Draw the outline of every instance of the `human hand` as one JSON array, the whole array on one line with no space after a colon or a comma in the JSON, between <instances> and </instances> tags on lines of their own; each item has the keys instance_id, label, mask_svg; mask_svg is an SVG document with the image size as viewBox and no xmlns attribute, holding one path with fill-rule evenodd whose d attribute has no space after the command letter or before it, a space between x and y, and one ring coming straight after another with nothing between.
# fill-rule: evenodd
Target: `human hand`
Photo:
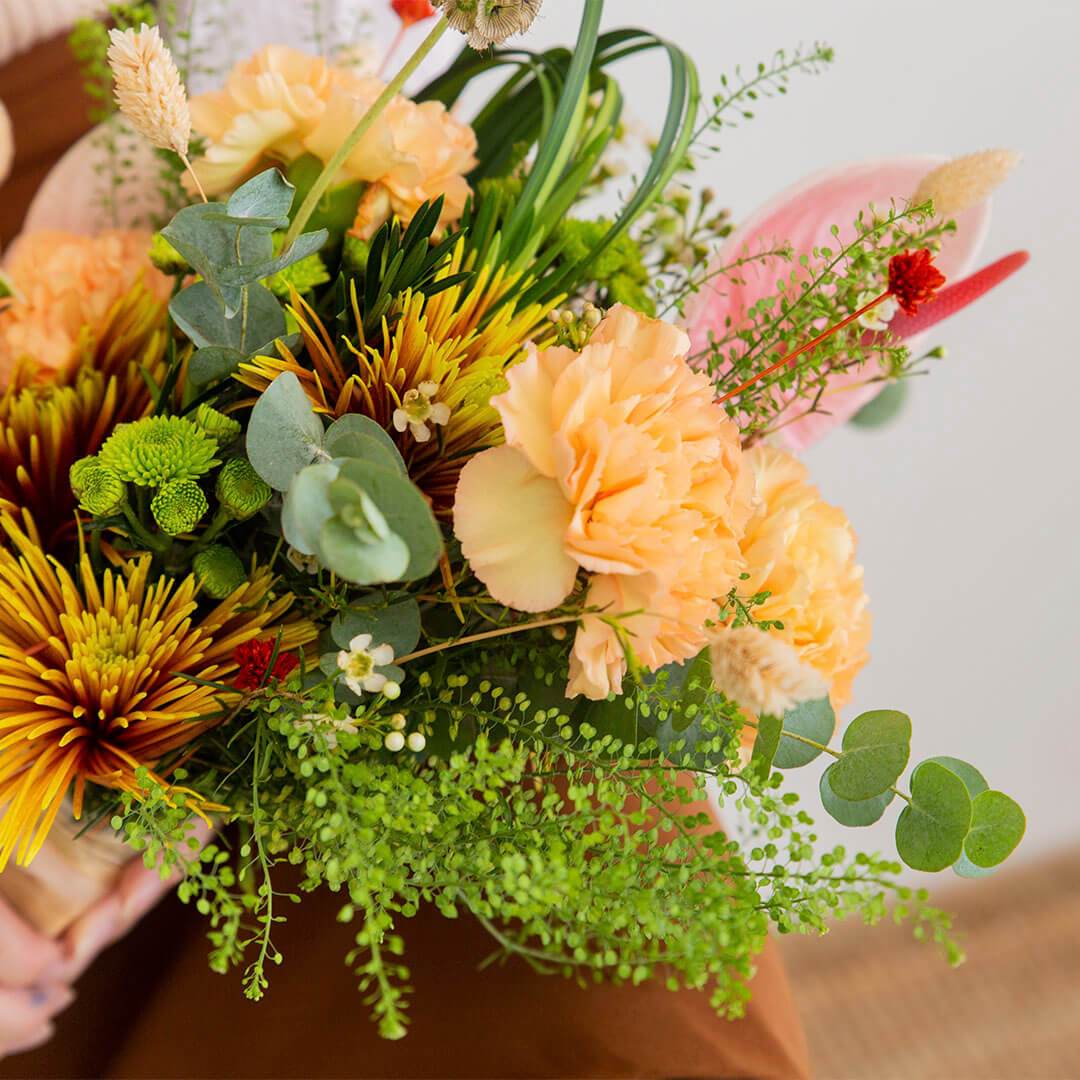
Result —
<instances>
[{"instance_id":1,"label":"human hand","mask_svg":"<svg viewBox=\"0 0 1080 1080\"><path fill-rule=\"evenodd\" d=\"M73 1001L75 996L66 974L68 959L62 944L38 933L0 898L0 1057L27 1051L46 1042L53 1034L53 1018Z\"/></svg>"}]
</instances>

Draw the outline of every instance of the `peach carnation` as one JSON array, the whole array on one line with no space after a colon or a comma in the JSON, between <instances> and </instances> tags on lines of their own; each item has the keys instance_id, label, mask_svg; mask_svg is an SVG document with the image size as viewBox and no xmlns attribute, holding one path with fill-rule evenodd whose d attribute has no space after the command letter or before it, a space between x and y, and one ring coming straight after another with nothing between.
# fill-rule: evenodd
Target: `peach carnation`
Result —
<instances>
[{"instance_id":1,"label":"peach carnation","mask_svg":"<svg viewBox=\"0 0 1080 1080\"><path fill-rule=\"evenodd\" d=\"M190 102L195 128L210 141L206 152L193 166L208 195L227 193L270 161L286 164L308 152L327 162L386 87L381 80L334 67L322 60L286 46L269 45L233 69L223 90L198 96ZM475 165L476 138L471 128L450 116L441 102L417 103L398 95L382 113L345 162L341 179L365 181L370 185L359 208L356 232L369 236L394 212L408 222L421 202L445 195L444 223L458 220L470 191L464 177Z\"/></svg>"},{"instance_id":2,"label":"peach carnation","mask_svg":"<svg viewBox=\"0 0 1080 1080\"><path fill-rule=\"evenodd\" d=\"M743 568L738 541L751 510L752 478L744 467L737 429L714 402L710 380L687 366L688 337L677 328L619 305L612 309L580 353L563 346L541 351L531 345L526 360L506 373L510 390L492 400L503 422L507 444L473 457L461 474L454 510L455 531L474 572L500 604L533 613L558 607L573 590L580 568L591 573L586 604L604 612L584 617L574 645L568 694L600 699L620 689L627 662L613 621L618 623L639 660L651 670L695 655L706 644L705 623L716 614L715 599L727 593Z\"/></svg>"},{"instance_id":3,"label":"peach carnation","mask_svg":"<svg viewBox=\"0 0 1080 1080\"><path fill-rule=\"evenodd\" d=\"M856 563L856 538L844 511L823 501L817 488L808 482L807 468L793 456L775 447L760 444L745 454L755 477L759 506L747 525L741 546L750 578L739 587L746 595L768 590L772 595L754 614L758 619L780 620L784 626L769 633L792 645L801 661L819 673L826 682L834 708L838 710L849 700L854 678L867 661L871 623L861 566Z\"/></svg>"},{"instance_id":4,"label":"peach carnation","mask_svg":"<svg viewBox=\"0 0 1080 1080\"><path fill-rule=\"evenodd\" d=\"M5 383L19 359L27 357L44 369L61 370L69 363L86 328L93 330L101 324L114 304L123 296L140 276L162 300L168 296L170 282L149 263L150 233L134 230L110 230L91 237L51 230L43 230L21 236L12 251L5 268L19 296L0 313L0 387Z\"/></svg>"}]
</instances>

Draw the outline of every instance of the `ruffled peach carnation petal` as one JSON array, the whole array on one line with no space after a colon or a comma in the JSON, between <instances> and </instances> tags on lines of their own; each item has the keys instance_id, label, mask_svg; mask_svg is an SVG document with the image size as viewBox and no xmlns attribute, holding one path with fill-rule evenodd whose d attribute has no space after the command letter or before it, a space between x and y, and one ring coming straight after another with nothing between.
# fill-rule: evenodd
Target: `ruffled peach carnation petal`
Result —
<instances>
[{"instance_id":1,"label":"ruffled peach carnation petal","mask_svg":"<svg viewBox=\"0 0 1080 1080\"><path fill-rule=\"evenodd\" d=\"M543 612L558 606L572 591L579 566L564 550L563 539L572 511L555 482L539 473L519 450L508 445L487 450L471 459L461 472L454 503L454 530L472 570L497 602L525 612Z\"/></svg>"},{"instance_id":2,"label":"ruffled peach carnation petal","mask_svg":"<svg viewBox=\"0 0 1080 1080\"><path fill-rule=\"evenodd\" d=\"M339 93L330 98L319 121L303 140L304 148L325 162L329 161L366 113L381 91L382 85L378 80L363 80L367 85L362 96L351 96ZM394 168L408 169L419 181L420 171L410 163L402 163L400 155L395 151L394 135L388 110L381 115L361 139L342 166L349 179L372 182L379 181Z\"/></svg>"},{"instance_id":3,"label":"ruffled peach carnation petal","mask_svg":"<svg viewBox=\"0 0 1080 1080\"><path fill-rule=\"evenodd\" d=\"M704 623L716 614L715 604L696 596L670 590L652 574L632 575L598 575L592 579L586 601L588 607L601 610L604 616L617 619L637 660L652 672L670 663L682 662L697 655L707 643ZM627 666L624 648L614 627L599 614L584 615L576 636L570 660L570 675L566 697L584 696L591 700L602 700L612 693L620 694Z\"/></svg>"},{"instance_id":4,"label":"ruffled peach carnation petal","mask_svg":"<svg viewBox=\"0 0 1080 1080\"><path fill-rule=\"evenodd\" d=\"M566 347L553 347L542 351L530 342L525 360L511 368L506 375L508 390L492 398L491 403L498 411L503 424L507 443L521 450L537 471L548 477L556 476L555 448L553 442L552 397L556 380L578 354Z\"/></svg>"}]
</instances>

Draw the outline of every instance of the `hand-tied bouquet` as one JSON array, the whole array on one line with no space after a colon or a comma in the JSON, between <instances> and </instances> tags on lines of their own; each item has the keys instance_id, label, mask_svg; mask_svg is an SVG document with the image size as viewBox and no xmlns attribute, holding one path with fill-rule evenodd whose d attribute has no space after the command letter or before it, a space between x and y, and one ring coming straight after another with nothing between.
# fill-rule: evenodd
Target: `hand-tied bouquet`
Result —
<instances>
[{"instance_id":1,"label":"hand-tied bouquet","mask_svg":"<svg viewBox=\"0 0 1080 1080\"><path fill-rule=\"evenodd\" d=\"M870 621L851 527L789 451L941 355L911 351L917 335L1009 274L1022 254L968 275L990 191L1013 164L1004 152L856 167L808 180L736 230L708 193L688 190L691 156L759 97L832 59L828 48L779 56L702 105L694 66L680 49L641 30L600 31L602 0L585 0L574 50L498 47L531 24L541 0L394 2L404 21L439 17L423 44L389 83L281 45L236 66L221 91L188 100L177 67L144 13L105 42L122 118L162 151L173 192L185 170L191 195L157 234L26 235L7 266L14 294L0 320L0 783L2 883L75 829L117 836L164 874L181 872L180 896L209 917L213 969L242 966L248 996L263 994L285 904L320 886L341 893L341 920L356 925L352 964L384 1035L401 1036L408 1018L401 924L423 903L480 920L499 952L566 975L709 989L718 1012L737 1016L768 928L820 931L832 915L893 913L956 953L946 916L898 881L892 858L815 849L812 819L782 787L784 771L827 757L819 788L825 811L851 827L876 822L897 799L896 852L910 868L982 876L1009 856L1025 829L1021 809L965 761L946 756L909 765L910 719L891 708L857 715L833 747L835 719L867 654ZM646 164L613 218L589 213L587 199L616 174L610 150L624 135L614 63L658 49L668 58L671 102ZM452 27L473 47L411 100L401 90L436 40ZM481 75L506 74L469 125L458 117L460 97ZM709 796L746 824L732 839L701 809ZM205 846L191 836L196 817L236 826Z\"/></svg>"}]
</instances>

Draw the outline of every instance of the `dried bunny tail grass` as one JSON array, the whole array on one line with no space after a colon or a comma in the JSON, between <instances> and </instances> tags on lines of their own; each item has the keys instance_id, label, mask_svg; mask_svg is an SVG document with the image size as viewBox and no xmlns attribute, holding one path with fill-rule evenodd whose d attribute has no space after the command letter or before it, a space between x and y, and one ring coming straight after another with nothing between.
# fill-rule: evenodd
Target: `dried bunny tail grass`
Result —
<instances>
[{"instance_id":1,"label":"dried bunny tail grass","mask_svg":"<svg viewBox=\"0 0 1080 1080\"><path fill-rule=\"evenodd\" d=\"M156 147L175 151L194 178L188 158L192 121L186 93L177 67L157 28L142 24L138 30L109 30L108 60L113 73L115 98L120 111L137 133Z\"/></svg>"},{"instance_id":2,"label":"dried bunny tail grass","mask_svg":"<svg viewBox=\"0 0 1080 1080\"><path fill-rule=\"evenodd\" d=\"M918 205L932 200L937 217L952 217L985 201L1006 178L1021 160L1021 155L1015 151L998 149L982 151L956 158L932 170L921 181L913 197L913 202Z\"/></svg>"},{"instance_id":3,"label":"dried bunny tail grass","mask_svg":"<svg viewBox=\"0 0 1080 1080\"><path fill-rule=\"evenodd\" d=\"M828 692L828 686L820 674L800 660L794 648L774 635L752 626L721 630L714 636L710 648L713 683L725 696L756 715L781 716L800 702L824 698Z\"/></svg>"}]
</instances>

